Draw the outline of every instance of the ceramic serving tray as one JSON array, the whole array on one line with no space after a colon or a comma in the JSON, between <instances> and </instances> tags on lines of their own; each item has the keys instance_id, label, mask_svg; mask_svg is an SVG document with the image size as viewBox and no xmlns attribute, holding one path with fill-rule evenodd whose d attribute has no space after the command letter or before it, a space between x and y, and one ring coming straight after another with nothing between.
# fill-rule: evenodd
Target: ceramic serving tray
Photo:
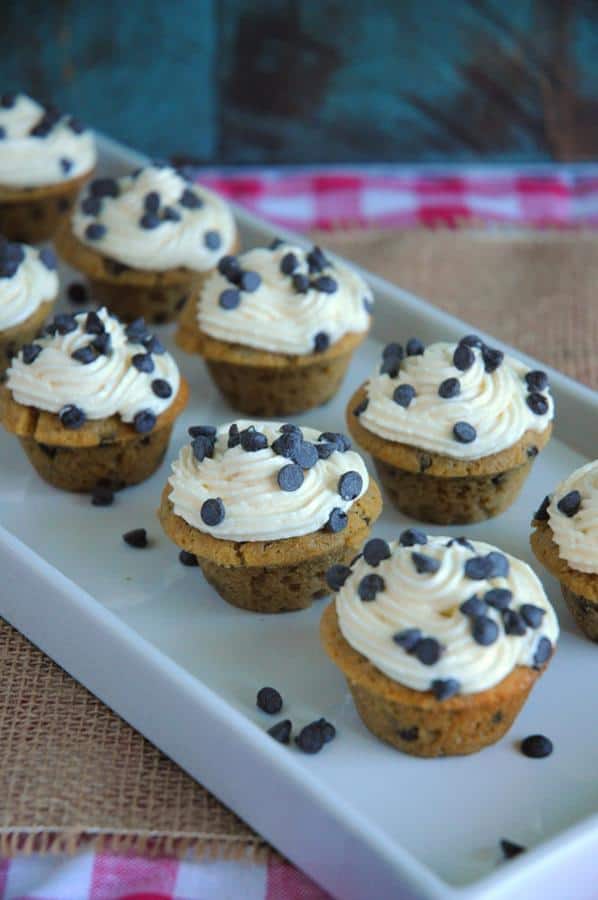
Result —
<instances>
[{"instance_id":1,"label":"ceramic serving tray","mask_svg":"<svg viewBox=\"0 0 598 900\"><path fill-rule=\"evenodd\" d=\"M549 372L557 406L556 435L540 455L519 499L505 515L465 531L533 564L558 610L562 631L558 652L509 734L496 745L470 757L429 760L404 756L370 736L357 717L341 675L319 648L318 625L326 600L303 612L269 617L237 610L218 598L196 569L181 567L176 549L160 530L155 511L174 456L185 439L188 425L232 420L236 413L224 405L200 361L176 349L177 358L193 389L190 406L177 425L167 460L148 482L119 494L112 508L94 508L86 496L70 495L49 487L33 472L14 437L0 432L0 614L333 894L344 900L371 898L596 898L598 875L598 719L596 701L598 650L575 629L552 579L535 562L528 545L530 515L547 491L571 470L595 455L598 444L598 395L556 372ZM426 341L457 338L475 329L394 286L363 271L377 297L372 335L353 360L345 385L333 403L297 418L322 430L344 430L344 408L350 394L371 370L384 342L416 335ZM256 691L266 684L279 688L295 728L323 715L337 726L337 739L313 757L277 743L265 733L274 721L255 707ZM144 160L107 140L101 140L103 170L116 174ZM522 737L540 731L553 739L555 752L543 761L526 759L515 747ZM268 225L238 211L244 247L267 242L277 233ZM408 523L388 503L374 533L391 540ZM147 527L152 547L140 552L123 544L121 533L136 527ZM501 860L499 839L508 838L530 849L508 863ZM433 533L463 534L460 528L428 528ZM172 327L161 334L172 350Z\"/></svg>"}]
</instances>

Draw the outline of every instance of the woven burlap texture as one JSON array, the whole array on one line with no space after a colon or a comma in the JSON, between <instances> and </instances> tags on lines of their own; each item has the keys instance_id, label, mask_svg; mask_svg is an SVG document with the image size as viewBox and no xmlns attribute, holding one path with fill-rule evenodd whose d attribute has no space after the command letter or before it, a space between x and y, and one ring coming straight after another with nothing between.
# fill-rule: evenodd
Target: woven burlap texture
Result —
<instances>
[{"instance_id":1,"label":"woven burlap texture","mask_svg":"<svg viewBox=\"0 0 598 900\"><path fill-rule=\"evenodd\" d=\"M259 859L271 852L266 843L212 796L4 622L0 622L0 854L74 851L83 841L101 847L180 855L187 852ZM581 233L522 235L438 231L401 233L347 232L316 236L322 243L396 282L594 387L598 384L598 250L596 238ZM396 337L404 339L398 319Z\"/></svg>"}]
</instances>

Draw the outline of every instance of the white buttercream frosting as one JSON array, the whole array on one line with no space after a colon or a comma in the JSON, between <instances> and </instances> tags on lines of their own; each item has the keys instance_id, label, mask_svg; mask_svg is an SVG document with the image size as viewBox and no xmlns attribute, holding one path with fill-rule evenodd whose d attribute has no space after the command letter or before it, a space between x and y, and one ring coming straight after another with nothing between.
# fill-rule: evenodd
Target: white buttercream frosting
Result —
<instances>
[{"instance_id":1,"label":"white buttercream frosting","mask_svg":"<svg viewBox=\"0 0 598 900\"><path fill-rule=\"evenodd\" d=\"M559 556L573 568L581 572L598 574L598 459L576 470L558 485L551 498L548 508L549 523L553 534L553 538L559 549ZM574 515L568 516L558 508L558 503L567 495L574 491L579 492L581 502L578 510Z\"/></svg>"},{"instance_id":2,"label":"white buttercream frosting","mask_svg":"<svg viewBox=\"0 0 598 900\"><path fill-rule=\"evenodd\" d=\"M240 445L228 447L230 423L218 428L212 457L198 461L190 445L184 446L172 467L170 499L175 513L196 529L223 540L242 541L270 541L310 534L325 527L334 508L346 513L355 501L367 490L369 482L368 474L362 459L356 452L335 450L327 459L319 459L311 468L303 470L304 480L300 487L293 491L282 490L277 480L280 470L293 463L291 459L275 453L271 445L281 436L280 423L237 421L239 432L252 426L267 437L268 447L249 453ZM361 478L362 488L354 500L345 500L339 494L339 480L349 471L357 472ZM221 499L225 511L224 518L218 525L209 526L201 517L202 506L208 499ZM321 433L311 428L302 428L303 440L317 444Z\"/></svg>"},{"instance_id":3,"label":"white buttercream frosting","mask_svg":"<svg viewBox=\"0 0 598 900\"><path fill-rule=\"evenodd\" d=\"M52 125L44 136L35 136L30 133L44 118L45 108L25 94L18 94L14 99L4 100L0 105L0 184L15 188L44 186L66 181L92 171L96 161L96 149L91 131L72 127L73 120L68 116L55 117Z\"/></svg>"},{"instance_id":4,"label":"white buttercream frosting","mask_svg":"<svg viewBox=\"0 0 598 900\"><path fill-rule=\"evenodd\" d=\"M543 432L554 417L554 405L549 389L545 388L540 392L546 404L546 412L540 415L534 413L528 404L530 394L525 378L530 369L517 359L506 356L494 371L486 371L480 348L470 348L474 356L473 365L465 371L458 369L452 360L457 344L441 342L429 345L421 355L406 356L400 364L398 375L377 372L367 381L366 389L368 400L367 408L360 414L359 421L368 430L388 440L407 444L459 459L477 459L506 449L516 444L526 431ZM477 436L469 443L461 443L456 439L453 429L460 421L474 427ZM392 398L399 385L410 385L416 393L408 406L402 406ZM439 395L439 386L447 380L457 378L461 389L456 396L446 399Z\"/></svg>"},{"instance_id":5,"label":"white buttercream frosting","mask_svg":"<svg viewBox=\"0 0 598 900\"><path fill-rule=\"evenodd\" d=\"M296 245L283 243L273 249L263 248L252 249L240 255L238 261L242 271L257 273L261 282L256 290L246 291L240 286L240 299L236 308L224 308L220 299L223 292L238 287L219 272L213 274L203 287L198 304L197 317L201 330L215 338L271 352L300 355L315 352L317 335L323 335L321 350L351 332L361 333L368 329L373 298L370 288L356 272L340 262L333 262L324 257L325 265L310 272L309 252ZM319 278L332 279L337 287L331 294L318 288ZM292 255L297 263L288 274L281 270L283 259ZM308 290L299 292L295 286L302 278L308 279Z\"/></svg>"},{"instance_id":6,"label":"white buttercream frosting","mask_svg":"<svg viewBox=\"0 0 598 900\"><path fill-rule=\"evenodd\" d=\"M165 411L171 405L179 390L180 376L176 362L169 353L151 353L154 367L152 372L139 371L132 363L133 356L149 352L141 342L127 340L124 326L103 307L97 314L110 338L111 350L106 354L99 353L93 362L85 364L72 357L73 352L90 345L98 335L86 332L87 312L75 315L76 328L68 333L50 335L37 339L35 344L42 348L32 363L26 364L21 350L13 360L7 374L7 384L16 402L56 414L65 406L73 404L82 409L88 419L101 419L117 414L125 422L132 422L139 412L148 411L157 416ZM167 399L157 396L151 384L158 379L170 384L171 392Z\"/></svg>"},{"instance_id":7,"label":"white buttercream frosting","mask_svg":"<svg viewBox=\"0 0 598 900\"><path fill-rule=\"evenodd\" d=\"M336 597L336 607L340 629L347 642L390 679L418 691L430 690L433 680L456 679L461 693L472 694L491 688L511 673L516 666L533 666L540 641L546 637L554 647L559 631L557 618L538 578L527 564L517 558L504 554L509 564L507 576L475 581L465 575L464 564L474 556L497 552L497 548L480 541L470 541L473 550L457 542L447 547L450 538L443 536L428 536L426 545L402 546L397 542L390 543L391 556L373 567L360 557ZM526 627L525 634L506 634L501 613L488 605L484 615L495 623L498 635L492 644L482 646L472 635L473 618L460 611L460 605L475 593L481 598L492 588L506 588L513 593L509 608L517 613L523 604L530 604L544 611L539 627ZM432 638L439 642L441 650L437 663L426 665L392 638L408 629L419 629L423 638ZM372 601L363 601L359 594L359 585L363 578L373 573L381 577L385 585ZM413 552L424 554L441 563L434 574L418 574L412 556Z\"/></svg>"},{"instance_id":8,"label":"white buttercream frosting","mask_svg":"<svg viewBox=\"0 0 598 900\"><path fill-rule=\"evenodd\" d=\"M52 300L57 296L59 284L56 271L49 268L40 258L40 250L29 246L21 245L24 256L15 273L10 277L0 276L0 331L11 328L23 322L34 313L43 302Z\"/></svg>"},{"instance_id":9,"label":"white buttercream frosting","mask_svg":"<svg viewBox=\"0 0 598 900\"><path fill-rule=\"evenodd\" d=\"M136 173L116 179L117 196L104 195L99 198L99 210L90 214L85 212L86 200L95 190L93 181L78 204L72 220L73 231L82 242L104 254L127 265L143 270L162 271L182 267L193 271L204 272L214 267L220 257L230 251L236 239L236 226L229 206L214 193L199 185L191 183L172 167L151 165ZM101 225L105 233L98 239L88 238L88 227L92 224ZM159 222L155 227L143 227L144 218L147 214L155 216ZM193 196L192 205L179 202L187 190ZM159 204L155 210L151 200L157 200ZM171 210L174 218L168 217Z\"/></svg>"}]
</instances>

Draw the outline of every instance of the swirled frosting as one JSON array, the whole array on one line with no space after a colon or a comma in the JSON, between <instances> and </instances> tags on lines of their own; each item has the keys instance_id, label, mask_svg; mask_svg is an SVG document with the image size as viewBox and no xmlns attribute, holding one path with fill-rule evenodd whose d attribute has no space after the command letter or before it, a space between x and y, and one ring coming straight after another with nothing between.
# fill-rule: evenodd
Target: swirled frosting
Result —
<instances>
[{"instance_id":1,"label":"swirled frosting","mask_svg":"<svg viewBox=\"0 0 598 900\"><path fill-rule=\"evenodd\" d=\"M59 285L53 255L26 245L4 244L0 243L0 331L14 327L24 321L36 311L42 302L53 300L57 295ZM14 265L7 270L2 267L4 250L10 255L11 248L17 251L16 270Z\"/></svg>"},{"instance_id":2,"label":"swirled frosting","mask_svg":"<svg viewBox=\"0 0 598 900\"><path fill-rule=\"evenodd\" d=\"M353 502L367 490L369 479L363 460L357 453L341 448L350 446L348 439L338 435L324 435L321 441L319 431L303 427L296 443L281 431L280 423L258 423L239 421L217 428L211 438L204 440L202 435L189 446L184 446L172 467L170 499L175 513L192 526L219 539L235 541L270 541L310 534L324 528L340 531L346 523L346 514ZM283 469L299 478L284 490ZM215 516L216 522L205 513L219 500L221 513ZM356 479L351 490L342 490L346 474ZM316 451L318 447L329 455L322 459ZM256 440L255 433L265 436Z\"/></svg>"},{"instance_id":3,"label":"swirled frosting","mask_svg":"<svg viewBox=\"0 0 598 900\"><path fill-rule=\"evenodd\" d=\"M572 567L581 572L598 574L598 459L576 470L557 487L553 494L548 507L548 517L554 540L559 549L559 556ZM570 503L562 502L565 497L570 497ZM570 496L576 491L580 496Z\"/></svg>"},{"instance_id":4,"label":"swirled frosting","mask_svg":"<svg viewBox=\"0 0 598 900\"><path fill-rule=\"evenodd\" d=\"M57 316L48 329L51 333L22 349L12 362L7 374L7 384L16 402L57 414L72 403L84 412L86 418L98 420L117 414L125 422L133 422L139 412L148 412L156 416L165 411L176 397L180 383L179 371L175 361L138 322L128 327L130 338L124 326L103 307L96 313ZM72 355L81 351L92 361L86 362Z\"/></svg>"},{"instance_id":5,"label":"swirled frosting","mask_svg":"<svg viewBox=\"0 0 598 900\"><path fill-rule=\"evenodd\" d=\"M94 167L96 159L95 143L91 131L82 128L76 119L45 108L25 94L3 95L0 99L0 184L15 188L44 186L66 181L89 172Z\"/></svg>"},{"instance_id":6,"label":"swirled frosting","mask_svg":"<svg viewBox=\"0 0 598 900\"><path fill-rule=\"evenodd\" d=\"M72 220L73 231L82 242L104 254L127 265L143 270L162 271L180 267L200 272L213 268L222 254L229 252L236 240L236 227L231 211L225 202L209 190L189 181L178 171L168 166L151 165L133 174L116 179L97 179L89 184L87 192L80 200Z\"/></svg>"},{"instance_id":7,"label":"swirled frosting","mask_svg":"<svg viewBox=\"0 0 598 900\"><path fill-rule=\"evenodd\" d=\"M463 341L478 341L480 346L439 342L414 355L394 355L387 347L381 368L366 384L367 406L359 415L359 421L368 430L390 441L400 442L458 459L475 459L499 452L514 445L527 430L543 432L554 416L554 406L544 372L530 372L525 364L483 345L479 338L470 336ZM460 366L470 363L466 369L455 366L455 355Z\"/></svg>"},{"instance_id":8,"label":"swirled frosting","mask_svg":"<svg viewBox=\"0 0 598 900\"><path fill-rule=\"evenodd\" d=\"M501 681L517 666L536 666L547 660L558 635L557 618L538 578L527 564L481 541L460 542L441 536L423 536L426 544L393 542L387 546L388 556L373 566L367 562L368 551L356 561L336 596L336 608L340 629L347 642L390 679L418 691L434 690L442 700L442 685L449 685L449 692L469 694L489 689ZM489 559L495 563L485 570L489 577L469 577L484 574L484 564L468 573L467 564L476 559ZM377 577L381 579L374 597L365 588ZM421 556L434 562L424 564Z\"/></svg>"},{"instance_id":9,"label":"swirled frosting","mask_svg":"<svg viewBox=\"0 0 598 900\"><path fill-rule=\"evenodd\" d=\"M350 332L365 332L368 328L373 299L370 288L356 272L339 262L331 262L317 247L308 252L298 246L277 242L274 247L253 249L228 262L222 261L219 272L213 274L203 287L197 308L197 320L202 331L218 339L271 352L299 355L324 350Z\"/></svg>"}]
</instances>

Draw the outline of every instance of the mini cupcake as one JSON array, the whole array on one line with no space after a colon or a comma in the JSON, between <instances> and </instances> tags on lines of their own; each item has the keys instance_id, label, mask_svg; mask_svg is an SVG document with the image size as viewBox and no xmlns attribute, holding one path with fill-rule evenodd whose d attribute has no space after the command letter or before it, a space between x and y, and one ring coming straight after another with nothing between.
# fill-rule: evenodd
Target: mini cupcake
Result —
<instances>
[{"instance_id":1,"label":"mini cupcake","mask_svg":"<svg viewBox=\"0 0 598 900\"><path fill-rule=\"evenodd\" d=\"M532 524L535 530L531 536L531 544L536 556L560 583L563 596L577 624L588 638L598 643L598 459L576 470L556 488L552 496L547 496L534 516Z\"/></svg>"},{"instance_id":2,"label":"mini cupcake","mask_svg":"<svg viewBox=\"0 0 598 900\"><path fill-rule=\"evenodd\" d=\"M12 357L22 345L29 342L38 334L51 310L58 293L59 284L56 272L56 259L54 253L48 248L40 250L17 243L10 243L0 237L0 378L2 377Z\"/></svg>"},{"instance_id":3,"label":"mini cupcake","mask_svg":"<svg viewBox=\"0 0 598 900\"><path fill-rule=\"evenodd\" d=\"M274 613L307 608L315 598L328 594L324 574L331 565L346 563L354 556L381 511L379 489L370 478L361 457L350 449L350 441L343 434L316 431L294 425L240 421L219 427L201 426L190 428L191 444L183 447L164 490L159 515L164 530L177 546L195 555L207 581L232 605L255 612Z\"/></svg>"},{"instance_id":4,"label":"mini cupcake","mask_svg":"<svg viewBox=\"0 0 598 900\"><path fill-rule=\"evenodd\" d=\"M326 652L344 674L362 721L376 736L408 754L429 757L475 753L507 733L531 689L551 658L558 635L558 621L540 582L528 565L484 542L427 535L416 529L408 529L393 543L371 539L351 567L336 566L327 573L329 585L339 593L324 613L320 632Z\"/></svg>"},{"instance_id":5,"label":"mini cupcake","mask_svg":"<svg viewBox=\"0 0 598 900\"><path fill-rule=\"evenodd\" d=\"M545 372L531 371L521 362L485 345L478 336L468 335L457 344L437 343L425 347L419 340L411 339L404 348L395 342L384 348L381 367L353 396L346 411L349 428L356 441L373 456L381 480L397 507L411 518L442 524L470 523L487 519L504 511L515 499L538 453L550 438L554 408Z\"/></svg>"},{"instance_id":6,"label":"mini cupcake","mask_svg":"<svg viewBox=\"0 0 598 900\"><path fill-rule=\"evenodd\" d=\"M294 245L276 241L268 248L253 249L237 257L227 256L220 260L218 271L204 284L197 303L189 304L180 318L177 340L183 349L202 355L218 387L232 406L249 415L271 416L298 412L323 404L338 391L353 353L368 333L373 302L371 291L362 278L345 265L329 260L317 246L308 251Z\"/></svg>"},{"instance_id":7,"label":"mini cupcake","mask_svg":"<svg viewBox=\"0 0 598 900\"><path fill-rule=\"evenodd\" d=\"M154 164L122 178L99 178L91 182L79 201L69 227L61 230L56 246L64 259L87 276L91 283L94 296L123 319L129 321L141 316L158 325L175 317L192 291L211 273L221 255L237 248L236 226L228 205L212 192L191 182L172 167Z\"/></svg>"},{"instance_id":8,"label":"mini cupcake","mask_svg":"<svg viewBox=\"0 0 598 900\"><path fill-rule=\"evenodd\" d=\"M12 240L35 243L52 238L65 215L72 206L82 185L92 172L96 161L96 152L93 136L75 117L63 115L53 107L43 107L25 94L7 94L0 96L0 232Z\"/></svg>"},{"instance_id":9,"label":"mini cupcake","mask_svg":"<svg viewBox=\"0 0 598 900\"><path fill-rule=\"evenodd\" d=\"M68 491L91 491L99 484L107 484L116 489L143 481L155 471L165 454L174 421L186 404L188 391L172 356L166 352L157 338L148 333L143 321L138 321L125 328L103 308L96 312L57 315L42 338L24 346L13 360L7 374L7 383L0 390L0 407L2 422L7 430L17 435L34 468L50 484Z\"/></svg>"}]
</instances>

